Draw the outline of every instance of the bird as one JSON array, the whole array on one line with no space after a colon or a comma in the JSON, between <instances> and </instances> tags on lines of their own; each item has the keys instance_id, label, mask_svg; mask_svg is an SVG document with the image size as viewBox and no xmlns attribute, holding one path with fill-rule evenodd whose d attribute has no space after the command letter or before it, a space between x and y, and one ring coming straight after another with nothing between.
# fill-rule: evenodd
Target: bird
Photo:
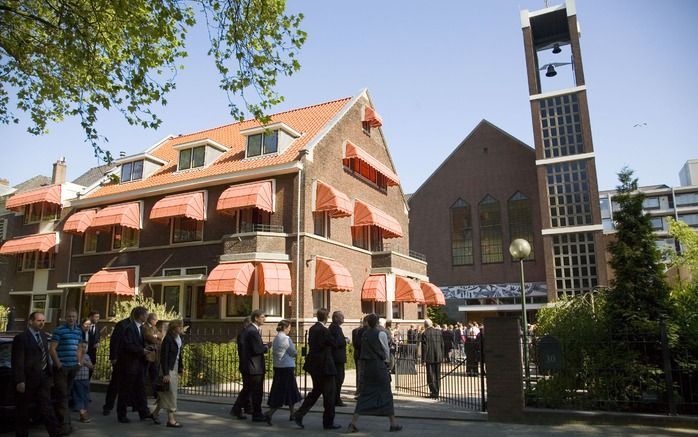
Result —
<instances>
[{"instance_id":1,"label":"bird","mask_svg":"<svg viewBox=\"0 0 698 437\"><path fill-rule=\"evenodd\" d=\"M634 127L643 127L647 126L647 123L645 122L641 122L643 123L638 123L633 126Z\"/></svg>"}]
</instances>

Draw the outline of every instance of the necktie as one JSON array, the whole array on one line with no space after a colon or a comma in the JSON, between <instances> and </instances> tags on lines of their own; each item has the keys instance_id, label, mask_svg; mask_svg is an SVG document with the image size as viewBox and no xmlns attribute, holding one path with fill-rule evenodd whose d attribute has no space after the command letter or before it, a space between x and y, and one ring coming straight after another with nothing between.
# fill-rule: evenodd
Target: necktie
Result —
<instances>
[{"instance_id":1,"label":"necktie","mask_svg":"<svg viewBox=\"0 0 698 437\"><path fill-rule=\"evenodd\" d=\"M42 371L46 369L48 360L47 359L47 353L42 340L39 333L38 332L35 334L36 340L42 352Z\"/></svg>"}]
</instances>

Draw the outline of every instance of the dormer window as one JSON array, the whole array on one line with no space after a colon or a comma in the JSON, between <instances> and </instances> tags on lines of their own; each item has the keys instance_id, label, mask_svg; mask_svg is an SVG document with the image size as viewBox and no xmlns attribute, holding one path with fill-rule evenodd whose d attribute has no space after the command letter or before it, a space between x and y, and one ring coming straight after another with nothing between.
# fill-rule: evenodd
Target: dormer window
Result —
<instances>
[{"instance_id":1,"label":"dormer window","mask_svg":"<svg viewBox=\"0 0 698 437\"><path fill-rule=\"evenodd\" d=\"M284 123L274 123L266 126L259 126L239 131L241 134L247 137L246 158L250 158L273 154L282 154L295 139L302 135L289 126Z\"/></svg>"},{"instance_id":2,"label":"dormer window","mask_svg":"<svg viewBox=\"0 0 698 437\"><path fill-rule=\"evenodd\" d=\"M251 157L256 156L277 153L278 149L278 131L275 130L248 136L247 157Z\"/></svg>"},{"instance_id":3,"label":"dormer window","mask_svg":"<svg viewBox=\"0 0 698 437\"><path fill-rule=\"evenodd\" d=\"M168 162L147 153L141 153L119 159L114 163L120 166L120 182L124 183L141 180L146 178L158 170Z\"/></svg>"},{"instance_id":4,"label":"dormer window","mask_svg":"<svg viewBox=\"0 0 698 437\"><path fill-rule=\"evenodd\" d=\"M180 150L179 157L179 162L178 169L183 170L193 168L203 167L205 164L205 146L200 146L187 149Z\"/></svg>"},{"instance_id":5,"label":"dormer window","mask_svg":"<svg viewBox=\"0 0 698 437\"><path fill-rule=\"evenodd\" d=\"M206 138L172 146L174 149L179 151L178 166L177 171L191 170L206 167L214 162L224 153L229 149L209 138Z\"/></svg>"},{"instance_id":6,"label":"dormer window","mask_svg":"<svg viewBox=\"0 0 698 437\"><path fill-rule=\"evenodd\" d=\"M129 162L122 165L121 172L121 181L124 182L138 180L142 179L143 175L143 170L144 160L136 160L138 161Z\"/></svg>"}]
</instances>

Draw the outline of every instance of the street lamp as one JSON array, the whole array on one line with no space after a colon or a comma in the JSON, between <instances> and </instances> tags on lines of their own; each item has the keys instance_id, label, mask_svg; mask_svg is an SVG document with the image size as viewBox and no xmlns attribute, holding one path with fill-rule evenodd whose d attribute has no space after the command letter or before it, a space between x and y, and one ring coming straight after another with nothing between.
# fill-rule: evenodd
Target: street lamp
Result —
<instances>
[{"instance_id":1,"label":"street lamp","mask_svg":"<svg viewBox=\"0 0 698 437\"><path fill-rule=\"evenodd\" d=\"M528 327L526 310L524 274L524 269L523 260L528 257L531 252L531 247L528 241L524 239L516 239L509 245L509 251L513 259L519 261L520 265L521 293L522 319L523 346L524 358L524 369L527 389L529 388L530 380L529 358L528 345Z\"/></svg>"}]
</instances>

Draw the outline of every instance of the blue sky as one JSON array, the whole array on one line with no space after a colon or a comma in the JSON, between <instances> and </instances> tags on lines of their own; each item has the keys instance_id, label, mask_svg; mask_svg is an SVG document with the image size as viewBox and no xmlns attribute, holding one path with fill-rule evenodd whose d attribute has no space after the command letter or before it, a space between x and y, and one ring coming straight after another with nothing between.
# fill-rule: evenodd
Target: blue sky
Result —
<instances>
[{"instance_id":1,"label":"blue sky","mask_svg":"<svg viewBox=\"0 0 698 437\"><path fill-rule=\"evenodd\" d=\"M384 120L384 132L405 193L414 192L483 117L531 146L533 141L519 13L521 9L537 10L544 6L544 0L438 1L394 0L353 2L326 1L289 2L290 11L305 13L303 28L310 36L300 55L302 71L279 82L278 90L287 98L274 112L354 95L366 86ZM644 0L613 1L577 0L577 12L582 33L581 42L600 189L610 189L616 185L616 174L625 164L634 169L642 185L662 183L678 186L678 173L685 160L698 158L698 140L692 129L698 122L698 25L698 2L671 0L660 2ZM110 141L104 146L117 157L119 152L138 153L169 134L184 133L230 123L226 97L218 87L218 76L207 54L207 38L201 29L190 34L185 69L178 74L177 88L168 98L169 104L157 112L165 122L157 132L129 126L117 113L101 113L98 128ZM51 132L38 138L25 132L26 125L0 126L4 151L0 166L0 174L14 185L37 174L50 175L52 162L64 155L68 163L68 176L71 180L96 163L77 121L70 119L49 126Z\"/></svg>"}]
</instances>

